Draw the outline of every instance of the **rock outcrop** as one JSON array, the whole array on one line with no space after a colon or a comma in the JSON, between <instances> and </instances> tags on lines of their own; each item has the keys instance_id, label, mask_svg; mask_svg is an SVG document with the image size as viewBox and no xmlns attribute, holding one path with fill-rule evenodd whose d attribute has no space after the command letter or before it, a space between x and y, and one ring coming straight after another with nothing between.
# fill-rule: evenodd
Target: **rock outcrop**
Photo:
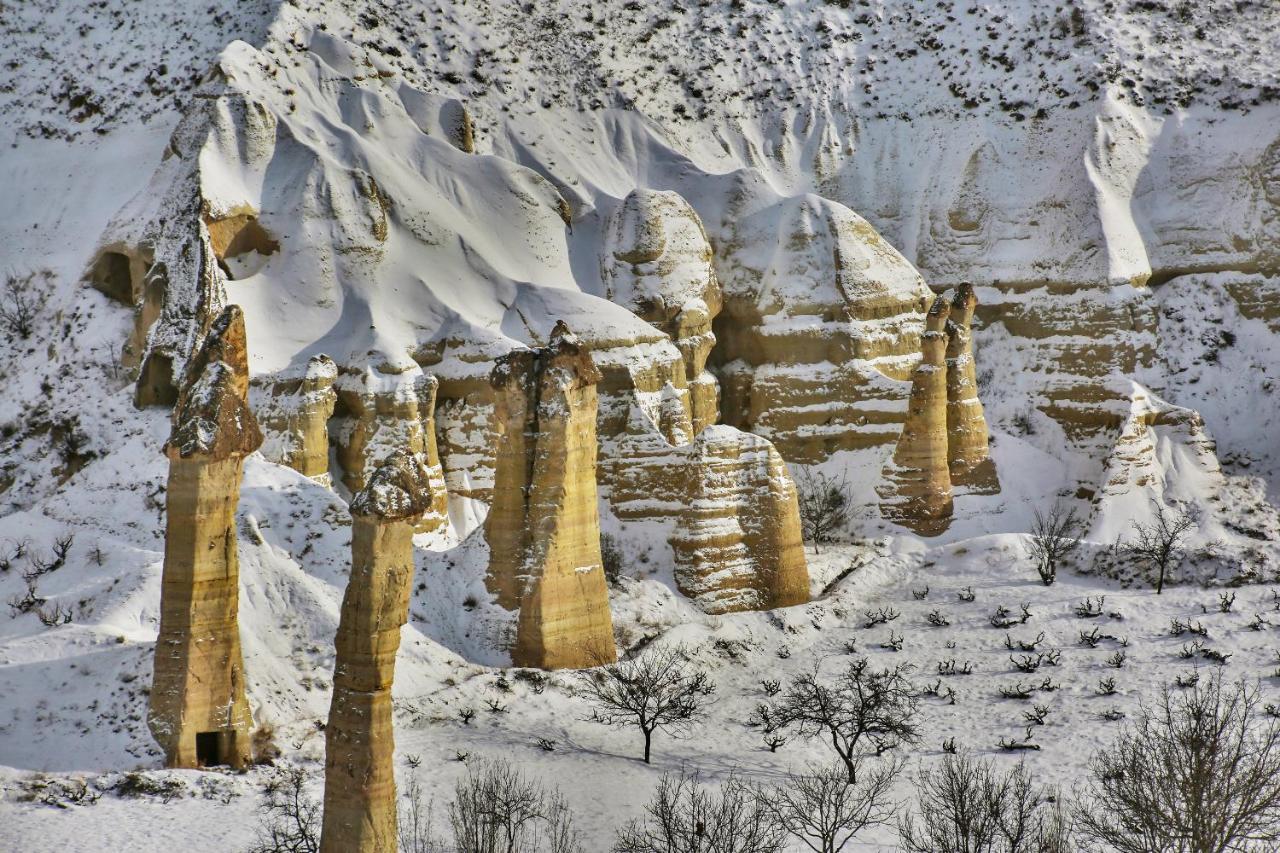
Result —
<instances>
[{"instance_id":1,"label":"rock outcrop","mask_svg":"<svg viewBox=\"0 0 1280 853\"><path fill-rule=\"evenodd\" d=\"M358 374L343 374L335 383L337 398L334 417L330 425L330 434L342 472L341 481L353 494L364 487L368 471L374 470L395 451L402 449L414 454L424 463L432 481L433 504L431 510L423 514L418 521L418 532L432 532L447 523L447 495L437 449L434 416L438 380L415 366L393 374L370 368Z\"/></svg>"},{"instance_id":2,"label":"rock outcrop","mask_svg":"<svg viewBox=\"0 0 1280 853\"><path fill-rule=\"evenodd\" d=\"M487 584L501 606L519 611L512 660L515 665L550 669L590 666L615 659L607 586L601 558L596 481L596 384L601 376L590 356L562 322L557 324L546 347L512 352L499 360L490 378L495 389L495 435L496 457L493 504L485 527L491 553Z\"/></svg>"},{"instance_id":3,"label":"rock outcrop","mask_svg":"<svg viewBox=\"0 0 1280 853\"><path fill-rule=\"evenodd\" d=\"M171 768L219 764L242 767L251 759L250 712L246 699L238 623L238 570L236 517L244 457L262 444L262 436L247 401L248 373L243 314L234 304L223 311L212 327L200 351L189 362L185 380L174 412L172 433L164 449L170 461L160 624L156 647L148 723Z\"/></svg>"},{"instance_id":4,"label":"rock outcrop","mask_svg":"<svg viewBox=\"0 0 1280 853\"><path fill-rule=\"evenodd\" d=\"M707 613L721 613L789 606L809 601L809 579L803 550L796 491L782 458L766 439L722 425L711 426L686 445L676 446L667 442L642 411L634 408L630 433L618 444L609 499L610 507L621 522L657 522L666 532L673 554L677 588Z\"/></svg>"},{"instance_id":5,"label":"rock outcrop","mask_svg":"<svg viewBox=\"0 0 1280 853\"><path fill-rule=\"evenodd\" d=\"M413 537L416 520L434 507L434 481L417 456L397 450L370 477L350 505L352 517L352 568L343 600L335 643L336 655L332 701L326 729L325 789L321 850L325 853L386 853L397 850L397 805L393 764L394 744L391 693L401 628L407 620L414 570Z\"/></svg>"},{"instance_id":6,"label":"rock outcrop","mask_svg":"<svg viewBox=\"0 0 1280 853\"><path fill-rule=\"evenodd\" d=\"M639 189L631 191L610 218L606 233L601 269L608 299L626 306L643 319L667 334L679 349L684 362L693 434L718 421L719 387L714 377L705 368L715 341L711 323L721 310L722 296L712 262L713 253L702 224L694 209L676 192Z\"/></svg>"},{"instance_id":7,"label":"rock outcrop","mask_svg":"<svg viewBox=\"0 0 1280 853\"><path fill-rule=\"evenodd\" d=\"M841 204L811 195L775 203L734 219L733 238L718 247L725 303L715 325L718 343L711 356L722 385L723 422L769 438L788 462L808 464L824 461L832 452L871 448L893 443L901 428L904 385L918 359L923 315L931 296L919 273L862 218Z\"/></svg>"},{"instance_id":8,"label":"rock outcrop","mask_svg":"<svg viewBox=\"0 0 1280 853\"><path fill-rule=\"evenodd\" d=\"M998 478L989 451L989 436L983 408L978 393L971 326L977 299L971 284L963 282L956 290L946 325L947 419L948 462L952 487L963 487L974 493L992 494L999 491Z\"/></svg>"},{"instance_id":9,"label":"rock outcrop","mask_svg":"<svg viewBox=\"0 0 1280 853\"><path fill-rule=\"evenodd\" d=\"M884 481L879 488L882 515L927 536L939 535L949 526L952 510L952 487L950 478L947 421L948 413L947 324L952 305L942 296L937 296L927 314L926 328L921 340L922 358L912 375L911 393L905 422L892 458L883 471Z\"/></svg>"},{"instance_id":10,"label":"rock outcrop","mask_svg":"<svg viewBox=\"0 0 1280 853\"><path fill-rule=\"evenodd\" d=\"M333 388L338 372L335 362L324 354L309 359L303 376L290 379L278 378L270 384L257 408L265 437L262 453L269 460L292 468L324 485L330 485L328 423L333 413L337 396Z\"/></svg>"}]
</instances>

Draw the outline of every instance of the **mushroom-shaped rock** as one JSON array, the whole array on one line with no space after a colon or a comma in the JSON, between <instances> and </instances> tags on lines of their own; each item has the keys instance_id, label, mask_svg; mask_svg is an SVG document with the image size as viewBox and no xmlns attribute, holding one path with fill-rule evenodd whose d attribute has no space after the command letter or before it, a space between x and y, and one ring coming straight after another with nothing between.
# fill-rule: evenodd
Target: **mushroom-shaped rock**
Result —
<instances>
[{"instance_id":1,"label":"mushroom-shaped rock","mask_svg":"<svg viewBox=\"0 0 1280 853\"><path fill-rule=\"evenodd\" d=\"M413 545L414 521L432 507L432 479L416 456L397 450L371 476L349 505L353 519L351 573L343 599L335 643L336 655L333 694L326 732L326 772L321 850L330 853L380 853L397 849L396 795L393 768L394 739L391 694L401 628L407 620L414 568Z\"/></svg>"},{"instance_id":2,"label":"mushroom-shaped rock","mask_svg":"<svg viewBox=\"0 0 1280 853\"><path fill-rule=\"evenodd\" d=\"M971 326L977 299L973 286L965 281L956 289L946 327L947 405L948 462L953 486L966 487L970 492L988 494L999 492L999 483L994 463L989 453L989 436L983 407L978 395Z\"/></svg>"},{"instance_id":3,"label":"mushroom-shaped rock","mask_svg":"<svg viewBox=\"0 0 1280 853\"><path fill-rule=\"evenodd\" d=\"M251 718L244 692L244 675L238 628L238 567L235 520L244 458L262 443L261 433L245 399L248 384L243 317L238 306L230 306L218 317L200 351L192 360L174 413L173 430L164 450L169 459L164 567L161 589L161 616L156 648L148 722L171 767L192 767L215 764L245 765L251 757L250 730Z\"/></svg>"}]
</instances>

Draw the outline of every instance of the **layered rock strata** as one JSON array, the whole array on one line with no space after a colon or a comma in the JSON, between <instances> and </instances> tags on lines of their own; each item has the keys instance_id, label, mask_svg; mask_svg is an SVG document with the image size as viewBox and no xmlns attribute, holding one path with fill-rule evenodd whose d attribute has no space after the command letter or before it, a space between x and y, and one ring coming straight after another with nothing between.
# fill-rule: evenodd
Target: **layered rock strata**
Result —
<instances>
[{"instance_id":1,"label":"layered rock strata","mask_svg":"<svg viewBox=\"0 0 1280 853\"><path fill-rule=\"evenodd\" d=\"M550 669L591 666L616 659L607 586L601 559L596 482L596 383L601 377L590 356L562 322L557 324L546 347L512 352L499 360L490 377L495 390L495 437L496 457L493 504L485 526L491 554L486 583L503 608L519 611L512 660L515 665Z\"/></svg>"},{"instance_id":2,"label":"layered rock strata","mask_svg":"<svg viewBox=\"0 0 1280 853\"><path fill-rule=\"evenodd\" d=\"M879 488L882 515L927 536L937 535L947 530L952 512L952 487L949 470L948 423L947 324L952 305L942 296L937 296L927 314L925 331L921 339L922 358L912 375L911 393L906 418L894 454L883 470L883 482Z\"/></svg>"},{"instance_id":3,"label":"layered rock strata","mask_svg":"<svg viewBox=\"0 0 1280 853\"><path fill-rule=\"evenodd\" d=\"M715 378L706 369L707 359L716 341L711 324L721 308L722 297L712 261L714 255L699 216L678 193L639 188L630 192L608 220L601 267L607 298L629 307L635 314L667 334L679 350L683 360L688 391L688 407L694 434L718 420L719 388Z\"/></svg>"},{"instance_id":4,"label":"layered rock strata","mask_svg":"<svg viewBox=\"0 0 1280 853\"><path fill-rule=\"evenodd\" d=\"M349 504L352 516L352 568L343 600L335 644L336 656L331 706L326 729L325 789L321 850L325 853L388 853L397 849L397 812L393 762L394 746L391 693L401 628L406 623L414 573L413 535L417 518L434 507L433 480L419 458L397 450L371 476Z\"/></svg>"},{"instance_id":5,"label":"layered rock strata","mask_svg":"<svg viewBox=\"0 0 1280 853\"><path fill-rule=\"evenodd\" d=\"M971 284L963 283L956 288L946 326L947 418L948 465L952 487L963 487L972 492L987 494L999 492L999 485L994 463L989 454L989 436L982 403L979 399L971 327L977 299Z\"/></svg>"},{"instance_id":6,"label":"layered rock strata","mask_svg":"<svg viewBox=\"0 0 1280 853\"><path fill-rule=\"evenodd\" d=\"M863 219L841 204L811 195L783 200L737 218L731 238L718 248L725 302L714 328L719 342L711 355L722 384L722 414L724 422L769 438L789 463L816 463L841 450L859 450L892 443L900 432L905 381L918 361L922 316L931 294L918 272Z\"/></svg>"},{"instance_id":7,"label":"layered rock strata","mask_svg":"<svg viewBox=\"0 0 1280 853\"><path fill-rule=\"evenodd\" d=\"M328 356L319 355L310 359L302 376L294 379L279 378L270 383L257 408L265 437L262 454L272 461L292 468L324 485L331 484L328 423L334 411L337 395L333 387L338 374L337 366Z\"/></svg>"},{"instance_id":8,"label":"layered rock strata","mask_svg":"<svg viewBox=\"0 0 1280 853\"><path fill-rule=\"evenodd\" d=\"M809 579L803 550L796 491L781 457L767 440L723 425L710 426L685 446L671 446L638 408L633 413L631 430L619 446L609 503L618 520L629 522L657 522L668 532L678 589L705 612L720 613L790 606L809 601Z\"/></svg>"},{"instance_id":9,"label":"layered rock strata","mask_svg":"<svg viewBox=\"0 0 1280 853\"><path fill-rule=\"evenodd\" d=\"M247 402L248 373L243 316L238 306L230 306L217 318L200 351L188 364L186 380L174 411L172 432L164 450L170 461L160 625L156 645L148 724L170 767L193 767L216 764L243 767L251 759L251 717L244 690L244 673L238 626L238 570L236 517L244 457L260 446L263 438Z\"/></svg>"}]
</instances>

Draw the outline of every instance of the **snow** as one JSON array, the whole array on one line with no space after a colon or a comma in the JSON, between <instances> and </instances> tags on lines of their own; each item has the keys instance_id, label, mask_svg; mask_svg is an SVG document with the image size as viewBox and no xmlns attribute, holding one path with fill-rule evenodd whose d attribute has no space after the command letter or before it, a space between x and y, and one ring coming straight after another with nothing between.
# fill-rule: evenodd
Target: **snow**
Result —
<instances>
[{"instance_id":1,"label":"snow","mask_svg":"<svg viewBox=\"0 0 1280 853\"><path fill-rule=\"evenodd\" d=\"M605 366L635 369L677 357L673 345L609 294L600 263L611 217L634 188L679 193L700 216L725 287L767 291L788 306L874 294L874 284L905 295L969 280L1000 315L982 317L975 353L1002 492L956 495L956 521L944 536L925 541L879 519L874 489L889 448L837 453L821 467L848 476L857 509L844 539L809 554L814 603L777 612L706 616L675 591L665 527L601 517L625 556L611 604L622 645L688 643L718 686L709 719L680 742L658 735L652 768L639 762L635 737L593 724L567 673L551 674L544 692L504 668L513 619L484 590L483 504L452 494L448 531L416 539L417 578L395 680L398 774L418 776L439 806L464 768L457 755L507 756L565 791L592 849L607 849L617 824L639 814L661 772L687 764L716 779L735 769L762 782L828 754L822 742L794 740L772 754L744 724L768 680L843 663L849 641L878 664L912 663L923 687L943 660L973 661L974 675L947 677L957 703L925 699L925 732L895 795L909 801L912 774L937 760L945 737L1011 765L996 740L1023 737L1022 703L999 699L998 687L1050 677L1061 689L1036 695L1053 709L1026 760L1041 779L1071 787L1119 728L1100 713L1126 712L1193 667L1167 629L1173 618L1204 621L1231 677L1259 678L1275 699L1277 514L1277 325L1259 307L1277 295L1277 11L1263 3L1208 2L1146 12L1083 0L1079 22L1052 3L972 4L769 2L671 4L462 2L132 3L31 1L3 6L0 46L0 275L34 275L42 301L33 337L0 336L0 560L22 543L38 559L72 533L67 564L38 578L38 595L74 614L72 623L48 628L32 613L0 616L0 847L27 850L236 850L251 842L264 769L235 774L165 771L144 723L161 576L167 412L137 409L115 354L133 326L131 312L81 282L100 245L159 237L172 245L196 185L212 214L251 208L282 248L230 259L226 299L244 307L255 381L299 373L318 352L364 374L364 387L399 387L421 352L446 352L425 370L446 381L475 378L512 346L544 344L561 318ZM256 454L248 459L239 514L242 637L254 719L272 723L287 760L308 768L318 795L338 609L349 565L350 516L341 496ZM1071 437L1039 408L1063 382L1057 354L1097 341L1092 333L1014 334L1012 314L1088 316L1099 306L1135 318L1113 346L1132 349L1134 368L1104 375L1117 432L1155 417L1130 460ZM1218 612L1218 588L1183 582L1155 597L1144 578L1109 578L1108 548L1149 515L1153 495L1201 509L1185 579L1224 584L1240 566L1256 567L1264 583L1239 587L1233 612ZM1024 550L1034 510L1058 498L1093 516L1078 568L1041 587ZM33 777L84 778L106 790L135 767L184 791L171 802L105 793L97 803L60 809L21 800ZM1030 678L1014 671L990 613L1026 603L1034 615L1010 635L1062 649L1062 662ZM835 282L823 274L837 229L870 223L886 241ZM477 153L457 150L447 127L460 102L475 118ZM1077 634L1094 626L1129 641L1122 670L1105 665L1117 642L1082 648ZM29 557L0 572L0 602L23 594ZM886 606L902 612L891 625L864 629L863 611ZM792 316L768 327L781 334L821 328L814 317ZM1072 606L1102 594L1108 616L1082 621ZM853 849L892 848L892 829L869 832ZM441 428L474 434L478 424L441 416ZM1098 697L1097 680L1115 675L1119 693ZM952 625L929 628L924 615L937 608ZM893 630L905 638L900 653L881 648ZM803 372L777 365L760 376Z\"/></svg>"}]
</instances>

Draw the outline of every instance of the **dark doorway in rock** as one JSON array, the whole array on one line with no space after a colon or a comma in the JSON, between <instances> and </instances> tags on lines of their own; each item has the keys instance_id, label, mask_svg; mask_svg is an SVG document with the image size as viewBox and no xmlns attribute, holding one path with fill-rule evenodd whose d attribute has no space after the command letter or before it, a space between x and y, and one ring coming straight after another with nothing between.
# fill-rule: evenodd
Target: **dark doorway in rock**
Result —
<instances>
[{"instance_id":1,"label":"dark doorway in rock","mask_svg":"<svg viewBox=\"0 0 1280 853\"><path fill-rule=\"evenodd\" d=\"M215 731L209 732L197 732L196 737L196 752L198 765L204 767L219 765L228 763L223 759L221 746L223 739L223 733Z\"/></svg>"}]
</instances>

